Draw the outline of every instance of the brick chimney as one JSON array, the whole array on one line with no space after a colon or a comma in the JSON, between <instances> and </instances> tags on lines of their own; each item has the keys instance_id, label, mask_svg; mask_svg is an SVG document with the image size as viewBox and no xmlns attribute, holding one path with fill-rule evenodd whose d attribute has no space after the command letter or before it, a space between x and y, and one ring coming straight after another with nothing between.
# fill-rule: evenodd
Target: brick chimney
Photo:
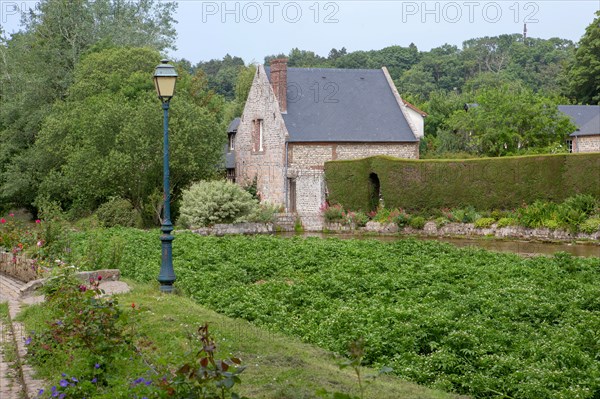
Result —
<instances>
[{"instance_id":1,"label":"brick chimney","mask_svg":"<svg viewBox=\"0 0 600 399\"><path fill-rule=\"evenodd\" d=\"M271 84L280 108L281 112L283 113L287 112L287 66L288 58L273 59L270 64L270 76Z\"/></svg>"}]
</instances>

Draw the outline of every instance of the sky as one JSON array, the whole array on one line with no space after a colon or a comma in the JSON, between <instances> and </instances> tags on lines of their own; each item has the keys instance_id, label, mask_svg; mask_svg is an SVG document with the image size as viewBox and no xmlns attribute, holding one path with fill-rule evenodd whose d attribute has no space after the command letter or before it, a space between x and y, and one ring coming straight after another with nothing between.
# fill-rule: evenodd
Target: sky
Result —
<instances>
[{"instance_id":1,"label":"sky","mask_svg":"<svg viewBox=\"0 0 600 399\"><path fill-rule=\"evenodd\" d=\"M594 12L600 9L600 0L492 1L383 1L349 0L327 1L180 1L177 16L178 22L178 50L172 53L175 57L187 59L194 62L222 57L227 54L243 57L245 62L262 62L266 55L282 53L287 54L293 48L312 51L326 57L331 49L345 47L349 51L379 49L392 45L408 46L411 42L423 51L449 43L460 47L462 42L471 38L523 32L526 22L528 37L550 38L557 37L578 41L594 18Z\"/></svg>"},{"instance_id":2,"label":"sky","mask_svg":"<svg viewBox=\"0 0 600 399\"><path fill-rule=\"evenodd\" d=\"M265 56L279 53L288 54L292 48L313 51L325 57L332 48L340 49L344 47L349 51L379 49L393 45L407 46L412 42L423 52L447 43L460 47L463 41L473 38L522 32L526 22L528 37L548 38L557 37L578 41L594 18L594 12L600 9L600 0L551 0L529 1L516 0L478 1L473 0L457 1L346 0L328 1L306 0L287 1L273 0L215 1L179 0L176 15L177 49L168 53L172 59L184 58L194 63L221 58L226 54L242 57L246 63L263 62ZM8 33L19 29L18 10L30 7L36 2L28 0L0 0L0 23Z\"/></svg>"}]
</instances>

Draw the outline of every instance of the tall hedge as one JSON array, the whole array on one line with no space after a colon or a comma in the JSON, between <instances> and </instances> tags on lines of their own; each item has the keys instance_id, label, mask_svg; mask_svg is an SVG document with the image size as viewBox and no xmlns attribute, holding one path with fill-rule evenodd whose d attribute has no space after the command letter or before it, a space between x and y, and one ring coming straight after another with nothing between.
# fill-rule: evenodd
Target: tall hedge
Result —
<instances>
[{"instance_id":1,"label":"tall hedge","mask_svg":"<svg viewBox=\"0 0 600 399\"><path fill-rule=\"evenodd\" d=\"M353 160L326 162L325 173L330 202L339 203L350 209L370 210L372 200L370 176L374 172L380 180L381 194L387 207L414 210L460 207L471 205L478 209L509 209L538 200L560 201L577 193L587 193L600 198L600 154L565 154L455 160L409 160L382 156Z\"/></svg>"}]
</instances>

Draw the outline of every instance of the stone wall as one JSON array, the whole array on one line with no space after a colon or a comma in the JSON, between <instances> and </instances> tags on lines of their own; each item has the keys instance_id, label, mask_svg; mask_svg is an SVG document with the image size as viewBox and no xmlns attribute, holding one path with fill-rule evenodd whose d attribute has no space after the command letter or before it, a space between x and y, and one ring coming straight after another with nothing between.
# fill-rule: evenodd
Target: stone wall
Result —
<instances>
[{"instance_id":1,"label":"stone wall","mask_svg":"<svg viewBox=\"0 0 600 399\"><path fill-rule=\"evenodd\" d=\"M243 186L251 184L255 177L257 178L257 190L261 196L262 200L275 204L285 204L285 141L288 134L278 104L268 80L263 66L258 66L256 74L243 112L235 139L236 157L236 182ZM254 128L254 120L263 119L263 151L256 151L253 134Z\"/></svg>"},{"instance_id":2,"label":"stone wall","mask_svg":"<svg viewBox=\"0 0 600 399\"><path fill-rule=\"evenodd\" d=\"M320 207L325 203L327 190L323 172L325 162L333 160L342 160L364 158L375 155L386 155L401 158L417 159L419 155L419 143L290 143L288 149L288 177L296 179L296 210L302 221L304 229L308 231L317 231L323 229L323 222L320 212Z\"/></svg>"},{"instance_id":3,"label":"stone wall","mask_svg":"<svg viewBox=\"0 0 600 399\"><path fill-rule=\"evenodd\" d=\"M596 135L590 136L580 136L573 139L573 152L589 153L590 152L600 152L600 134Z\"/></svg>"},{"instance_id":4,"label":"stone wall","mask_svg":"<svg viewBox=\"0 0 600 399\"><path fill-rule=\"evenodd\" d=\"M476 228L473 223L449 223L438 228L434 222L427 222L423 229L415 229L410 227L398 228L397 224L393 223L381 223L369 221L365 227L356 229L359 232L363 232L385 234L398 234L396 233L436 237L481 237L492 236L498 238L566 241L579 240L600 240L600 231L590 234L581 232L577 233L573 233L563 230L554 230L546 228L540 228L534 229L521 226L515 226L497 227L495 224L488 228ZM326 223L324 227L331 232L348 232L348 226L337 223Z\"/></svg>"},{"instance_id":5,"label":"stone wall","mask_svg":"<svg viewBox=\"0 0 600 399\"><path fill-rule=\"evenodd\" d=\"M0 252L0 272L4 273L8 275L24 282L28 282L40 278L38 271L38 268L35 261L29 258L23 256L19 256L6 252Z\"/></svg>"}]
</instances>

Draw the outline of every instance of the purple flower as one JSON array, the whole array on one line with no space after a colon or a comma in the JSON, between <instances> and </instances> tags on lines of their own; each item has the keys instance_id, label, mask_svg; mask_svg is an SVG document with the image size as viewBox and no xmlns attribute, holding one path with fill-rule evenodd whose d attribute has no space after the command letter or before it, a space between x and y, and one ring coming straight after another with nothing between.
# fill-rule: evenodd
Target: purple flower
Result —
<instances>
[{"instance_id":1,"label":"purple flower","mask_svg":"<svg viewBox=\"0 0 600 399\"><path fill-rule=\"evenodd\" d=\"M62 393L61 395L60 393L59 399L64 399L66 396L66 394Z\"/></svg>"},{"instance_id":2,"label":"purple flower","mask_svg":"<svg viewBox=\"0 0 600 399\"><path fill-rule=\"evenodd\" d=\"M64 379L62 379L59 383L60 386L64 388L65 386L66 388L69 384L68 381L67 381Z\"/></svg>"},{"instance_id":3,"label":"purple flower","mask_svg":"<svg viewBox=\"0 0 600 399\"><path fill-rule=\"evenodd\" d=\"M145 380L145 385L148 386L152 384L152 381L151 380L147 380L146 382Z\"/></svg>"},{"instance_id":4,"label":"purple flower","mask_svg":"<svg viewBox=\"0 0 600 399\"><path fill-rule=\"evenodd\" d=\"M38 397L42 395L44 393L44 389L39 389L38 393Z\"/></svg>"},{"instance_id":5,"label":"purple flower","mask_svg":"<svg viewBox=\"0 0 600 399\"><path fill-rule=\"evenodd\" d=\"M71 380L76 383L79 382L77 378L76 377L72 377Z\"/></svg>"},{"instance_id":6,"label":"purple flower","mask_svg":"<svg viewBox=\"0 0 600 399\"><path fill-rule=\"evenodd\" d=\"M61 373L62 378L63 377L66 377L66 374L65 373Z\"/></svg>"},{"instance_id":7,"label":"purple flower","mask_svg":"<svg viewBox=\"0 0 600 399\"><path fill-rule=\"evenodd\" d=\"M51 390L53 393L56 392L57 389L56 386L52 386Z\"/></svg>"},{"instance_id":8,"label":"purple flower","mask_svg":"<svg viewBox=\"0 0 600 399\"><path fill-rule=\"evenodd\" d=\"M25 341L25 345L30 345L32 340L32 338L31 337L27 337L27 339Z\"/></svg>"},{"instance_id":9,"label":"purple flower","mask_svg":"<svg viewBox=\"0 0 600 399\"><path fill-rule=\"evenodd\" d=\"M97 382L97 378L95 376L91 381L92 383L96 383Z\"/></svg>"},{"instance_id":10,"label":"purple flower","mask_svg":"<svg viewBox=\"0 0 600 399\"><path fill-rule=\"evenodd\" d=\"M96 363L94 367L95 369L99 369L100 368L100 364L98 363Z\"/></svg>"}]
</instances>

